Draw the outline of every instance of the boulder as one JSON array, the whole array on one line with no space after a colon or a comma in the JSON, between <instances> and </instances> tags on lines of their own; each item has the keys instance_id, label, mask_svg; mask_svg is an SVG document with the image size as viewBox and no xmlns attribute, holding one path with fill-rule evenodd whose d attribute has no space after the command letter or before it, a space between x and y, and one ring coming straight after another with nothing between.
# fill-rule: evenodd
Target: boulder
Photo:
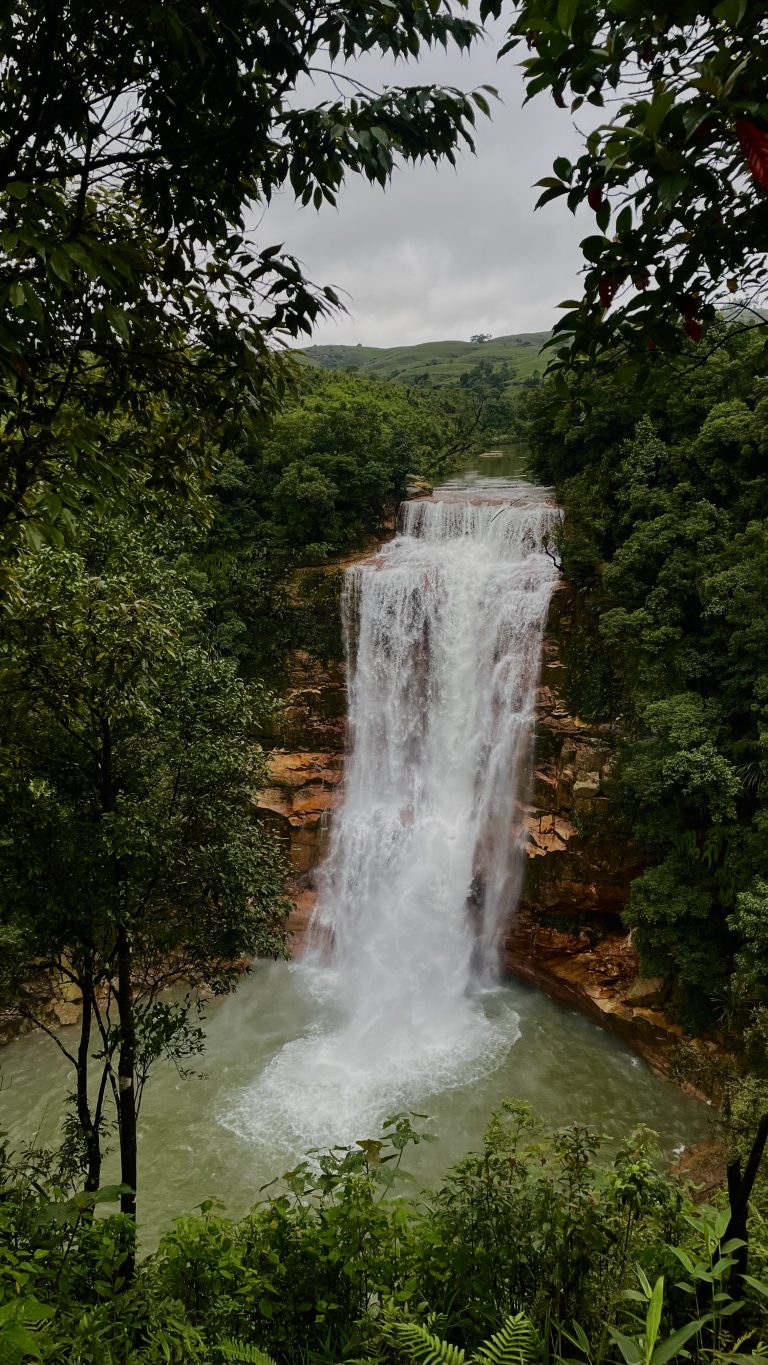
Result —
<instances>
[{"instance_id":1,"label":"boulder","mask_svg":"<svg viewBox=\"0 0 768 1365\"><path fill-rule=\"evenodd\" d=\"M634 1007L650 1007L663 1005L666 995L666 984L663 977L646 978L637 977L629 984L624 993L624 1001Z\"/></svg>"},{"instance_id":2,"label":"boulder","mask_svg":"<svg viewBox=\"0 0 768 1365\"><path fill-rule=\"evenodd\" d=\"M408 474L406 478L405 494L407 499L412 500L420 498L432 496L434 490L432 485L424 477L416 475Z\"/></svg>"}]
</instances>

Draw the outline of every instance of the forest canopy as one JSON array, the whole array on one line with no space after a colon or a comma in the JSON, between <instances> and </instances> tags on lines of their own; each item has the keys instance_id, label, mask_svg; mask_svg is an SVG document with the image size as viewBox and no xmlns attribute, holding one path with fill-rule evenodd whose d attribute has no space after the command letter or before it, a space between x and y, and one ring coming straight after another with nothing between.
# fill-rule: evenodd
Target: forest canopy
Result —
<instances>
[{"instance_id":1,"label":"forest canopy","mask_svg":"<svg viewBox=\"0 0 768 1365\"><path fill-rule=\"evenodd\" d=\"M618 386L609 377L592 376L573 389L573 406L564 405L550 382L526 400L536 475L555 484L566 509L561 546L563 568L583 612L579 628L594 644L567 672L572 703L580 715L620 719L624 737L619 779L628 833L638 840L650 864L633 884L627 916L648 972L676 980L680 1012L694 1025L706 1024L713 1007L734 1019L753 1004L768 1005L768 949L759 912L766 883L766 781L768 629L764 588L768 494L765 474L767 398L762 340L755 332L740 336L720 323L719 347L704 364L695 364L693 348L678 362L659 364L644 388Z\"/></svg>"},{"instance_id":2,"label":"forest canopy","mask_svg":"<svg viewBox=\"0 0 768 1365\"><path fill-rule=\"evenodd\" d=\"M459 146L471 146L476 113L489 108L484 94L416 85L370 90L335 68L358 54L376 51L412 58L436 42L466 48L479 31L459 6L370 3L200 4L198 0L106 6L81 0L62 6L25 1L0 15L0 303L0 415L5 453L0 473L0 535L8 547L45 537L60 541L81 503L118 495L124 479L134 474L154 488L183 487L233 446L243 413L268 415L279 405L287 378L276 351L339 303L332 289L308 282L298 261L281 245L256 241L254 219L277 191L287 187L303 204L332 204L347 175L358 175L384 186L399 161L454 159ZM315 77L329 96L305 102Z\"/></svg>"}]
</instances>

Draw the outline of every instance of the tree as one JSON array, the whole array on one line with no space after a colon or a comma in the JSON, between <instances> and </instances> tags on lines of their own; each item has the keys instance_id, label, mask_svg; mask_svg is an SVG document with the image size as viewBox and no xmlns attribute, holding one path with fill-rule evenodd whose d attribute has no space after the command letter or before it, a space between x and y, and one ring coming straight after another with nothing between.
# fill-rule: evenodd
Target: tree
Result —
<instances>
[{"instance_id":1,"label":"tree","mask_svg":"<svg viewBox=\"0 0 768 1365\"><path fill-rule=\"evenodd\" d=\"M458 382L460 401L456 419L456 440L466 448L481 434L491 432L506 434L511 429L513 417L507 393L512 377L512 370L508 361L495 362L482 358L469 369L460 374Z\"/></svg>"},{"instance_id":2,"label":"tree","mask_svg":"<svg viewBox=\"0 0 768 1365\"><path fill-rule=\"evenodd\" d=\"M721 344L680 383L676 359L660 357L645 385L618 383L598 372L573 377L579 421L548 381L526 400L534 473L554 485L567 514L558 537L565 574L574 588L576 631L567 635L565 681L571 707L586 718L621 722L615 784L618 830L634 837L647 868L633 883L627 913L646 974L667 976L676 1013L694 1028L710 1027L714 1010L728 1009L742 1024L766 987L760 962L762 889L768 882L766 752L768 741L768 616L763 585L768 568L768 484L764 476L767 399L761 336L718 325Z\"/></svg>"},{"instance_id":3,"label":"tree","mask_svg":"<svg viewBox=\"0 0 768 1365\"><path fill-rule=\"evenodd\" d=\"M504 51L528 49L523 65L528 98L548 90L560 108L611 107L607 120L586 133L583 153L573 162L558 156L551 175L542 179L539 205L563 196L572 212L584 203L594 212L597 230L581 242L585 265L583 298L562 304L566 311L555 327L553 370L600 365L616 369L616 349L630 355L629 366L642 371L655 351L677 350L686 335L697 343L724 301L742 292L753 306L764 296L765 221L768 180L768 105L766 101L768 10L765 0L721 0L711 5L692 0L650 5L632 0L525 0L517 8ZM730 309L749 324L763 324L760 313ZM494 2L483 9L498 14L502 6Z\"/></svg>"},{"instance_id":4,"label":"tree","mask_svg":"<svg viewBox=\"0 0 768 1365\"><path fill-rule=\"evenodd\" d=\"M485 333L477 333L470 336L470 341L475 344L482 344L492 339L491 334Z\"/></svg>"},{"instance_id":5,"label":"tree","mask_svg":"<svg viewBox=\"0 0 768 1365\"><path fill-rule=\"evenodd\" d=\"M98 1189L110 1100L119 1137L123 1212L135 1218L137 1178L136 1120L149 1067L163 1053L178 1064L203 1045L191 995L181 1003L162 996L163 988L182 979L192 992L204 982L218 992L232 988L245 954L279 955L284 951L282 863L254 820L251 801L265 770L254 732L269 700L258 688L247 689L231 664L210 653L198 640L203 614L179 570L172 567L124 520L98 524L86 518L75 548L24 555L19 566L20 599L5 633L0 654L0 694L6 719L0 747L2 834L0 841L0 1005L47 1028L75 1071L74 1128L82 1149L87 1191ZM77 1050L71 1050L48 1026L46 1012L53 979L63 979L74 987L83 1002Z\"/></svg>"},{"instance_id":6,"label":"tree","mask_svg":"<svg viewBox=\"0 0 768 1365\"><path fill-rule=\"evenodd\" d=\"M347 174L360 174L384 187L398 159L454 159L458 145L471 145L475 109L489 110L485 94L429 87L368 89L336 64L375 49L408 59L435 42L466 48L480 30L463 14L469 0L393 6L385 0L303 0L277 5L260 0L182 0L160 5L144 0L126 5L23 0L0 15L3 66L0 75L0 418L5 449L0 473L0 534L16 545L20 528L60 540L80 502L113 490L131 467L163 484L210 462L211 442L200 430L201 416L218 422L214 447L228 447L244 406L264 414L279 402L286 378L274 355L281 339L309 331L316 317L339 303L331 288L314 288L280 245L257 246L252 225L276 192L287 187L306 205L333 204ZM131 432L114 433L112 415L129 411ZM319 82L329 95L307 105L302 97ZM160 426L166 441L145 446L141 435Z\"/></svg>"}]
</instances>

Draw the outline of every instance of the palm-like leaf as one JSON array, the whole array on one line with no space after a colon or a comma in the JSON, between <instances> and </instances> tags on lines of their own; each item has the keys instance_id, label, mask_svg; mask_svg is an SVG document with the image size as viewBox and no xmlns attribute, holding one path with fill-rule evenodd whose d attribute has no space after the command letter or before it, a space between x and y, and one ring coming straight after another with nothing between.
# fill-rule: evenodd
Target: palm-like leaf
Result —
<instances>
[{"instance_id":1,"label":"palm-like leaf","mask_svg":"<svg viewBox=\"0 0 768 1365\"><path fill-rule=\"evenodd\" d=\"M479 1348L474 1358L476 1365L532 1365L538 1354L538 1347L534 1328L527 1316L522 1312L507 1318L502 1328Z\"/></svg>"},{"instance_id":2,"label":"palm-like leaf","mask_svg":"<svg viewBox=\"0 0 768 1365\"><path fill-rule=\"evenodd\" d=\"M274 1360L267 1353L250 1343L237 1340L233 1338L224 1338L214 1346L221 1358L223 1365L275 1365Z\"/></svg>"},{"instance_id":3,"label":"palm-like leaf","mask_svg":"<svg viewBox=\"0 0 768 1365\"><path fill-rule=\"evenodd\" d=\"M389 1341L408 1354L415 1365L465 1365L466 1357L464 1350L445 1341L422 1326L408 1322L393 1322L386 1325L385 1334Z\"/></svg>"}]
</instances>

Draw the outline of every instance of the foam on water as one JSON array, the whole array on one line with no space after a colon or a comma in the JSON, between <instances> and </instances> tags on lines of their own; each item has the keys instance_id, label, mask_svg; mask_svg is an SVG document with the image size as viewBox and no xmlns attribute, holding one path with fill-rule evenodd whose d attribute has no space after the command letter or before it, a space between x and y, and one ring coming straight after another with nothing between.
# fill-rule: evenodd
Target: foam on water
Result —
<instances>
[{"instance_id":1,"label":"foam on water","mask_svg":"<svg viewBox=\"0 0 768 1365\"><path fill-rule=\"evenodd\" d=\"M504 1007L487 1016L482 996L497 980L499 938L516 905L522 865L523 815L542 634L556 570L544 547L559 514L544 490L519 485L494 488L491 497L445 491L429 499L402 505L399 535L373 557L346 570L343 600L349 675L349 752L342 803L332 825L328 856L318 874L318 897L304 959L297 969L322 1018L331 1001L335 1017L282 1048L254 1085L236 1096L220 1120L240 1134L258 1139L279 1131L292 1147L350 1141L373 1132L387 1112L421 1103L427 1095L478 1079L500 1065L519 1034L516 1013Z\"/></svg>"}]
</instances>

